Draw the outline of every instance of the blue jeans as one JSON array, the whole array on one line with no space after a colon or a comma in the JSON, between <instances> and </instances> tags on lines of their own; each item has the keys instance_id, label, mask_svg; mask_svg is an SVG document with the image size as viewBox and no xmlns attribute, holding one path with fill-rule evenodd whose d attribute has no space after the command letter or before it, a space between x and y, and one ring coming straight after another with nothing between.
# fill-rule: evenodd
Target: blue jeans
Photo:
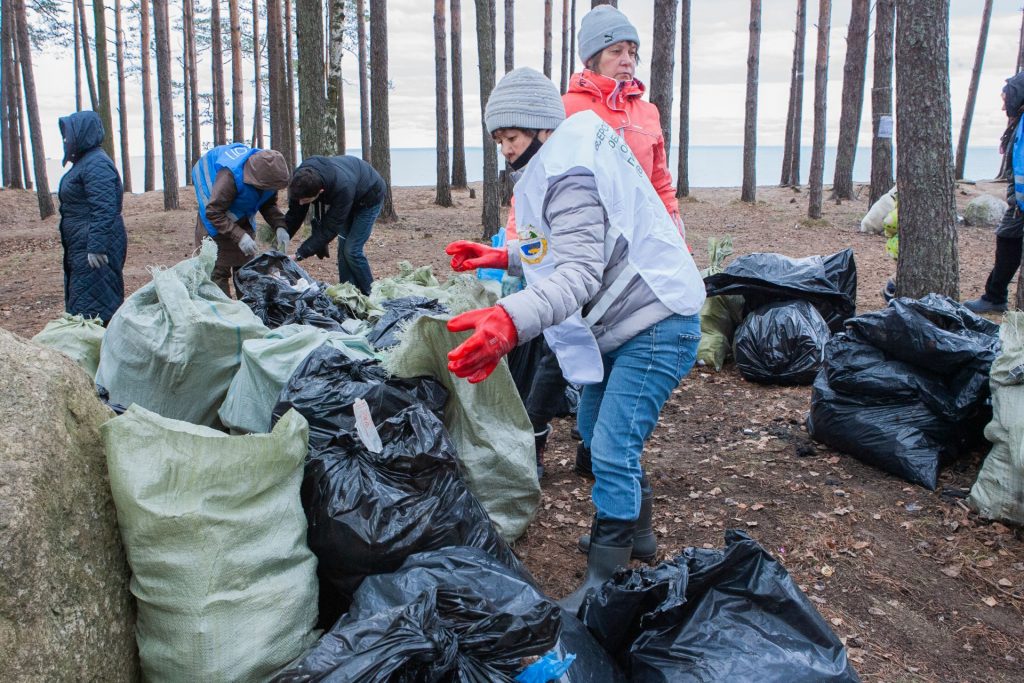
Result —
<instances>
[{"instance_id":1,"label":"blue jeans","mask_svg":"<svg viewBox=\"0 0 1024 683\"><path fill-rule=\"evenodd\" d=\"M615 350L603 356L604 378L601 383L584 387L578 410L578 427L584 443L591 449L595 481L591 495L599 518L630 521L638 519L640 506L641 453L645 442L653 432L663 405L694 364L701 335L699 315L672 315L640 333Z\"/></svg>"},{"instance_id":2,"label":"blue jeans","mask_svg":"<svg viewBox=\"0 0 1024 683\"><path fill-rule=\"evenodd\" d=\"M373 278L369 264L364 254L363 249L370 236L375 221L382 209L382 202L373 206L353 209L347 229L338 235L337 258L340 282L352 282L364 294L369 294Z\"/></svg>"}]
</instances>

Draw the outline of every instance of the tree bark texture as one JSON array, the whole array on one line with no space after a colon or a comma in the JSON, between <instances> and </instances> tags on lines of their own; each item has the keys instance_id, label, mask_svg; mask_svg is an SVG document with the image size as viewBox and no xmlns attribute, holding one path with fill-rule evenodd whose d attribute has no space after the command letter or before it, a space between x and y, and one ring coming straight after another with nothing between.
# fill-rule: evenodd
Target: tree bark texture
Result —
<instances>
[{"instance_id":1,"label":"tree bark texture","mask_svg":"<svg viewBox=\"0 0 1024 683\"><path fill-rule=\"evenodd\" d=\"M342 69L343 46L345 27L345 0L329 0L328 67L327 96L327 116L333 123L336 138L335 153L344 154L346 150L343 78Z\"/></svg>"},{"instance_id":2,"label":"tree bark texture","mask_svg":"<svg viewBox=\"0 0 1024 683\"><path fill-rule=\"evenodd\" d=\"M893 76L893 54L896 0L877 0L875 8L874 58L873 71L872 106L873 132L871 166L871 183L869 201L872 205L893 187L893 155L891 133L893 102L892 82ZM880 125L883 120L887 121L890 132L887 137L880 137Z\"/></svg>"},{"instance_id":3,"label":"tree bark texture","mask_svg":"<svg viewBox=\"0 0 1024 683\"><path fill-rule=\"evenodd\" d=\"M741 201L752 202L756 201L756 155L757 103L761 22L761 0L751 0L747 70L743 162L743 177L741 193Z\"/></svg>"},{"instance_id":4,"label":"tree bark texture","mask_svg":"<svg viewBox=\"0 0 1024 683\"><path fill-rule=\"evenodd\" d=\"M17 17L13 27L15 31L13 51L15 70L14 89L17 114L20 145L21 171L25 188L32 189L32 171L30 167L28 151L30 143L30 131L26 122L24 105L22 96L24 85L21 71L17 68L21 63L19 56L21 50L17 36L18 27L23 18Z\"/></svg>"},{"instance_id":5,"label":"tree bark texture","mask_svg":"<svg viewBox=\"0 0 1024 683\"><path fill-rule=\"evenodd\" d=\"M505 74L515 68L514 61L514 0L504 0L504 68Z\"/></svg>"},{"instance_id":6,"label":"tree bark texture","mask_svg":"<svg viewBox=\"0 0 1024 683\"><path fill-rule=\"evenodd\" d=\"M296 106L295 100L296 94L296 71L294 61L294 55L293 36L295 32L292 16L292 0L283 0L284 14L285 61L287 96L286 114L288 123L286 131L288 138L288 151L287 158L290 165L294 166L297 162L297 156L298 148L295 137L297 129L295 116Z\"/></svg>"},{"instance_id":7,"label":"tree bark texture","mask_svg":"<svg viewBox=\"0 0 1024 683\"><path fill-rule=\"evenodd\" d=\"M75 106L75 112L82 110L82 106L81 57L81 44L78 14L76 9L73 5L71 10L72 20L73 43L74 57ZM5 168L4 175L4 182L6 185L7 172ZM0 84L0 89L6 87L5 84Z\"/></svg>"},{"instance_id":8,"label":"tree bark texture","mask_svg":"<svg viewBox=\"0 0 1024 683\"><path fill-rule=\"evenodd\" d=\"M95 111L98 111L99 104L97 90L92 62L89 37L85 11L84 0L73 0L76 6L79 17L79 26L81 33L84 62L87 86L89 91L91 108Z\"/></svg>"},{"instance_id":9,"label":"tree bark texture","mask_svg":"<svg viewBox=\"0 0 1024 683\"><path fill-rule=\"evenodd\" d=\"M675 195L679 198L689 197L688 158L689 136L690 82L690 48L691 0L681 0L680 19L680 103L679 107L680 117L678 144L677 190Z\"/></svg>"},{"instance_id":10,"label":"tree bark texture","mask_svg":"<svg viewBox=\"0 0 1024 683\"><path fill-rule=\"evenodd\" d=\"M188 100L189 108L185 115L190 119L190 135L186 136L185 144L188 148L189 156L194 164L202 155L202 141L199 102L198 71L195 24L195 0L182 0L185 11L185 22L187 26L184 45L187 56L187 78L191 95ZM185 185L191 184L191 165L186 164Z\"/></svg>"},{"instance_id":11,"label":"tree bark texture","mask_svg":"<svg viewBox=\"0 0 1024 683\"><path fill-rule=\"evenodd\" d=\"M949 0L902 0L898 3L895 45L896 77L896 123L900 136L897 154L900 247L896 282L897 296L918 298L933 292L959 300L958 250L952 157L951 117L948 64L949 54Z\"/></svg>"},{"instance_id":12,"label":"tree bark texture","mask_svg":"<svg viewBox=\"0 0 1024 683\"><path fill-rule=\"evenodd\" d=\"M113 162L115 158L111 98L106 34L105 7L102 0L93 0L95 37L95 46L97 65L97 80L98 106L96 110L100 117L105 130L105 134L102 147Z\"/></svg>"},{"instance_id":13,"label":"tree bark texture","mask_svg":"<svg viewBox=\"0 0 1024 683\"><path fill-rule=\"evenodd\" d=\"M675 60L676 17L679 0L655 0L654 5L653 37L651 52L651 69L649 95L650 102L658 108L666 155L671 147L671 115L673 103L673 84Z\"/></svg>"},{"instance_id":14,"label":"tree bark texture","mask_svg":"<svg viewBox=\"0 0 1024 683\"><path fill-rule=\"evenodd\" d=\"M1024 8L1021 9L1022 15L1022 21L1019 41L1016 68L1016 72L1019 73L1024 66Z\"/></svg>"},{"instance_id":15,"label":"tree bark texture","mask_svg":"<svg viewBox=\"0 0 1024 683\"><path fill-rule=\"evenodd\" d=\"M165 211L179 208L178 188L172 91L170 40L170 27L168 9L168 0L152 0L156 49L158 103L160 121L164 203Z\"/></svg>"},{"instance_id":16,"label":"tree bark texture","mask_svg":"<svg viewBox=\"0 0 1024 683\"><path fill-rule=\"evenodd\" d=\"M214 145L223 145L227 143L226 120L226 105L223 61L222 26L220 11L220 0L210 0L211 67L212 71L212 99L214 139Z\"/></svg>"},{"instance_id":17,"label":"tree bark texture","mask_svg":"<svg viewBox=\"0 0 1024 683\"><path fill-rule=\"evenodd\" d=\"M150 67L152 43L150 28L150 11L149 0L140 0L139 4L140 24L140 45L143 119L144 159L144 192L155 190L155 151L153 125L151 67Z\"/></svg>"},{"instance_id":18,"label":"tree bark texture","mask_svg":"<svg viewBox=\"0 0 1024 683\"><path fill-rule=\"evenodd\" d=\"M444 207L452 206L450 178L448 140L448 84L447 61L446 30L445 22L446 4L445 0L435 0L434 15L436 127L436 188L435 203Z\"/></svg>"},{"instance_id":19,"label":"tree bark texture","mask_svg":"<svg viewBox=\"0 0 1024 683\"><path fill-rule=\"evenodd\" d=\"M182 56L183 78L182 82L183 112L183 131L184 165L185 170L184 183L186 187L192 185L192 180L190 170L195 166L191 148L191 144L193 137L193 131L189 114L193 95L189 80L190 62L190 54L186 46ZM189 23L186 18L188 13L188 0L183 0L183 15L182 30L183 44L187 46L188 42Z\"/></svg>"},{"instance_id":20,"label":"tree bark texture","mask_svg":"<svg viewBox=\"0 0 1024 683\"><path fill-rule=\"evenodd\" d=\"M293 166L294 157L290 145L291 134L289 130L287 82L285 71L285 62L281 18L281 7L280 0L267 0L267 30L266 34L268 67L268 92L270 124L270 143L272 148L280 152L285 158L289 166Z\"/></svg>"},{"instance_id":21,"label":"tree bark texture","mask_svg":"<svg viewBox=\"0 0 1024 683\"><path fill-rule=\"evenodd\" d=\"M2 145L2 153L0 153L0 175L3 187L10 187L10 167L11 151L9 147L9 130L7 112L8 64L11 58L8 37L6 30L7 21L5 17L0 17L0 145ZM77 14L72 10L75 22L76 61L78 56L77 51L78 43L77 22ZM6 14L6 3L4 3L3 14Z\"/></svg>"},{"instance_id":22,"label":"tree bark texture","mask_svg":"<svg viewBox=\"0 0 1024 683\"><path fill-rule=\"evenodd\" d=\"M370 123L370 93L368 79L368 68L369 68L366 27L366 18L364 0L357 0L357 27L359 74L361 149L362 160L369 162L371 158L372 145Z\"/></svg>"},{"instance_id":23,"label":"tree bark texture","mask_svg":"<svg viewBox=\"0 0 1024 683\"><path fill-rule=\"evenodd\" d=\"M15 24L25 101L28 116L37 198L41 220L56 213L48 182L46 167L46 160L33 71L31 49L24 0L14 0Z\"/></svg>"},{"instance_id":24,"label":"tree bark texture","mask_svg":"<svg viewBox=\"0 0 1024 683\"><path fill-rule=\"evenodd\" d=\"M336 138L333 130L336 118L328 116L325 94L325 83L323 5L321 0L296 0L296 10L295 14L298 55L299 121L301 135L301 153L303 158L316 155L332 155L336 147Z\"/></svg>"},{"instance_id":25,"label":"tree bark texture","mask_svg":"<svg viewBox=\"0 0 1024 683\"><path fill-rule=\"evenodd\" d=\"M240 16L238 4L238 0L228 0L232 67L231 71L232 93L232 141L240 143L245 141L243 78L242 74L244 65L242 57Z\"/></svg>"},{"instance_id":26,"label":"tree bark texture","mask_svg":"<svg viewBox=\"0 0 1024 683\"><path fill-rule=\"evenodd\" d=\"M567 90L570 71L570 63L571 57L569 51L569 38L568 34L569 28L569 0L562 0L562 13L561 54L561 66L560 93L565 94Z\"/></svg>"},{"instance_id":27,"label":"tree bark texture","mask_svg":"<svg viewBox=\"0 0 1024 683\"><path fill-rule=\"evenodd\" d=\"M500 229L500 207L497 178L497 159L493 140L483 120L485 107L495 84L495 34L493 20L493 12L494 0L475 0L478 50L479 55L480 99L482 130L483 167L483 202L482 213L483 239L489 239Z\"/></svg>"},{"instance_id":28,"label":"tree bark texture","mask_svg":"<svg viewBox=\"0 0 1024 683\"><path fill-rule=\"evenodd\" d=\"M19 111L16 105L16 94L21 79L17 75L17 66L15 62L13 48L14 38L14 14L12 4L4 1L0 7L2 11L2 29L0 35L2 42L2 64L3 68L2 79L4 84L3 101L0 105L5 109L4 150L4 158L8 171L7 186L16 189L24 189L24 183L20 158L21 140L19 128Z\"/></svg>"},{"instance_id":29,"label":"tree bark texture","mask_svg":"<svg viewBox=\"0 0 1024 683\"><path fill-rule=\"evenodd\" d=\"M463 82L461 39L461 0L450 0L451 27L450 36L451 43L452 115L452 188L463 189L467 187L467 178L465 154L464 123Z\"/></svg>"},{"instance_id":30,"label":"tree bark texture","mask_svg":"<svg viewBox=\"0 0 1024 683\"><path fill-rule=\"evenodd\" d=\"M543 38L544 42L543 49L543 74L550 79L552 74L552 0L544 0L544 33Z\"/></svg>"},{"instance_id":31,"label":"tree bark texture","mask_svg":"<svg viewBox=\"0 0 1024 683\"><path fill-rule=\"evenodd\" d=\"M385 181L387 190L379 220L386 223L393 222L398 219L393 204L391 181L391 161L389 120L387 0L370 0L371 58L370 56L372 151L372 164Z\"/></svg>"},{"instance_id":32,"label":"tree bark texture","mask_svg":"<svg viewBox=\"0 0 1024 683\"><path fill-rule=\"evenodd\" d=\"M969 137L986 46L992 11L992 0L985 0L976 54L957 146L954 167L954 178L960 179L964 177L964 170Z\"/></svg>"},{"instance_id":33,"label":"tree bark texture","mask_svg":"<svg viewBox=\"0 0 1024 683\"><path fill-rule=\"evenodd\" d=\"M122 11L121 0L115 0L115 15L116 65L118 85L118 94L120 145L120 149L122 164L123 188L126 193L132 193L131 167L129 150L126 96L126 86L124 52L124 35L122 23Z\"/></svg>"},{"instance_id":34,"label":"tree bark texture","mask_svg":"<svg viewBox=\"0 0 1024 683\"><path fill-rule=\"evenodd\" d=\"M791 82L780 186L798 186L800 182L801 131L803 99L807 0L797 0L795 37L791 77Z\"/></svg>"},{"instance_id":35,"label":"tree bark texture","mask_svg":"<svg viewBox=\"0 0 1024 683\"><path fill-rule=\"evenodd\" d=\"M853 0L847 38L847 49L843 75L840 125L833 185L833 198L838 200L853 199L853 170L863 106L870 8L870 0Z\"/></svg>"},{"instance_id":36,"label":"tree bark texture","mask_svg":"<svg viewBox=\"0 0 1024 683\"><path fill-rule=\"evenodd\" d=\"M569 62L569 72L571 76L574 71L574 68L576 56L576 0L571 0L570 5L570 25L569 23L570 35Z\"/></svg>"},{"instance_id":37,"label":"tree bark texture","mask_svg":"<svg viewBox=\"0 0 1024 683\"><path fill-rule=\"evenodd\" d=\"M591 0L591 7L592 9L600 5L610 5L617 8L617 0Z\"/></svg>"},{"instance_id":38,"label":"tree bark texture","mask_svg":"<svg viewBox=\"0 0 1024 683\"><path fill-rule=\"evenodd\" d=\"M253 0L252 11L252 32L254 75L254 96L255 100L252 145L259 148L263 148L264 142L263 87L263 83L261 67L261 55L259 21L259 0Z\"/></svg>"},{"instance_id":39,"label":"tree bark texture","mask_svg":"<svg viewBox=\"0 0 1024 683\"><path fill-rule=\"evenodd\" d=\"M818 35L815 72L814 124L809 184L809 203L808 216L812 219L820 219L822 215L823 181L826 129L826 108L831 0L819 0Z\"/></svg>"}]
</instances>

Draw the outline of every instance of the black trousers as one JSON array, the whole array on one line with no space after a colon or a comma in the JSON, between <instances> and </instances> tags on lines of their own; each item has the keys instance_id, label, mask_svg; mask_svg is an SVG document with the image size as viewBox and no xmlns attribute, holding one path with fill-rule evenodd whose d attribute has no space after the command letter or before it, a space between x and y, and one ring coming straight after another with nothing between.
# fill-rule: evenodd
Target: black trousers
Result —
<instances>
[{"instance_id":1,"label":"black trousers","mask_svg":"<svg viewBox=\"0 0 1024 683\"><path fill-rule=\"evenodd\" d=\"M1021 264L1022 258L1022 244L1024 244L1024 237L997 237L995 256L995 263L986 282L984 298L991 303L1000 304L1007 303L1009 286Z\"/></svg>"}]
</instances>

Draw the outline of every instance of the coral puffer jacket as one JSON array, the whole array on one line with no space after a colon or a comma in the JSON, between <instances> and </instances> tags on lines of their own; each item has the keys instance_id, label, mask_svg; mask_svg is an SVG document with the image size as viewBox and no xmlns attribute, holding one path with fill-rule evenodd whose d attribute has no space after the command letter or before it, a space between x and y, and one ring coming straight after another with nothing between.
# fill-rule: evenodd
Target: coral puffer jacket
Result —
<instances>
[{"instance_id":1,"label":"coral puffer jacket","mask_svg":"<svg viewBox=\"0 0 1024 683\"><path fill-rule=\"evenodd\" d=\"M681 224L673 180L667 166L667 158L658 110L656 106L642 99L646 87L638 80L621 82L586 69L571 76L567 93L562 98L567 117L585 110L592 111L624 137L631 150L650 180L669 213L677 224ZM507 239L517 239L514 211L510 211L506 229Z\"/></svg>"}]
</instances>

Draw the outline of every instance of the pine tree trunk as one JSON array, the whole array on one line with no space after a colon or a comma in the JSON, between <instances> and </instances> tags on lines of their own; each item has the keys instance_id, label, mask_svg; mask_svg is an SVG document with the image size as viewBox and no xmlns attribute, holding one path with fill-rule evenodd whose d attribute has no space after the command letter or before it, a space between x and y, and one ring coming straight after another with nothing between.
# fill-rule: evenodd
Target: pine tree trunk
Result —
<instances>
[{"instance_id":1,"label":"pine tree trunk","mask_svg":"<svg viewBox=\"0 0 1024 683\"><path fill-rule=\"evenodd\" d=\"M569 0L563 0L562 5L562 22L561 45L561 68L560 91L563 95L567 92L568 84L568 80L570 73L569 33Z\"/></svg>"},{"instance_id":2,"label":"pine tree trunk","mask_svg":"<svg viewBox=\"0 0 1024 683\"><path fill-rule=\"evenodd\" d=\"M4 185L18 190L24 187L19 156L21 144L18 125L18 112L15 106L15 94L19 80L16 76L16 66L13 54L14 33L13 28L13 9L10 2L3 2L0 6L0 20L2 24L0 31L0 63L2 67L3 97L0 104L4 111L3 152L5 175Z\"/></svg>"},{"instance_id":3,"label":"pine tree trunk","mask_svg":"<svg viewBox=\"0 0 1024 683\"><path fill-rule=\"evenodd\" d=\"M97 63L97 90L99 98L97 110L105 129L105 136L101 146L111 159L115 160L114 142L107 48L105 13L105 7L102 0L93 0L95 36L95 44Z\"/></svg>"},{"instance_id":4,"label":"pine tree trunk","mask_svg":"<svg viewBox=\"0 0 1024 683\"><path fill-rule=\"evenodd\" d=\"M296 0L296 10L295 15L298 56L299 118L301 134L301 153L303 158L315 155L331 155L336 147L336 136L333 129L336 119L327 115L327 102L325 96L325 83L323 7L321 0Z\"/></svg>"},{"instance_id":5,"label":"pine tree trunk","mask_svg":"<svg viewBox=\"0 0 1024 683\"><path fill-rule=\"evenodd\" d=\"M982 20L974 65L956 151L954 171L954 178L960 179L964 177L964 170L968 143L979 83L982 65L984 60L987 38L992 12L992 0L985 0L982 16Z\"/></svg>"},{"instance_id":6,"label":"pine tree trunk","mask_svg":"<svg viewBox=\"0 0 1024 683\"><path fill-rule=\"evenodd\" d=\"M259 0L253 0L252 11L252 29L254 76L254 95L255 101L252 146L263 149L264 143L263 87L259 25Z\"/></svg>"},{"instance_id":7,"label":"pine tree trunk","mask_svg":"<svg viewBox=\"0 0 1024 683\"><path fill-rule=\"evenodd\" d=\"M1022 21L1018 49L1018 53L1016 65L1016 72L1019 73L1024 67L1024 8L1021 9L1022 15Z\"/></svg>"},{"instance_id":8,"label":"pine tree trunk","mask_svg":"<svg viewBox=\"0 0 1024 683\"><path fill-rule=\"evenodd\" d=\"M610 5L617 8L617 0L591 0L591 7L592 9L600 5Z\"/></svg>"},{"instance_id":9,"label":"pine tree trunk","mask_svg":"<svg viewBox=\"0 0 1024 683\"><path fill-rule=\"evenodd\" d=\"M546 77L551 79L552 70L552 0L544 0L544 30L543 72Z\"/></svg>"},{"instance_id":10,"label":"pine tree trunk","mask_svg":"<svg viewBox=\"0 0 1024 683\"><path fill-rule=\"evenodd\" d=\"M450 179L448 140L448 84L446 34L445 19L446 5L445 0L435 0L434 15L436 125L436 188L435 203L443 207L452 207Z\"/></svg>"},{"instance_id":11,"label":"pine tree trunk","mask_svg":"<svg viewBox=\"0 0 1024 683\"><path fill-rule=\"evenodd\" d=\"M119 129L120 135L120 148L122 163L123 187L125 193L132 193L132 186L130 156L129 152L125 70L124 57L124 34L122 24L122 13L121 0L115 0L116 65L118 84Z\"/></svg>"},{"instance_id":12,"label":"pine tree trunk","mask_svg":"<svg viewBox=\"0 0 1024 683\"><path fill-rule=\"evenodd\" d=\"M367 46L366 19L364 0L357 0L357 22L359 77L361 148L361 156L363 160L369 162L372 157L370 115L370 92L368 80L369 59Z\"/></svg>"},{"instance_id":13,"label":"pine tree trunk","mask_svg":"<svg viewBox=\"0 0 1024 683\"><path fill-rule=\"evenodd\" d=\"M386 0L370 0L371 57L370 61L371 94L372 164L385 181L387 190L379 220L385 223L396 222L397 217L393 204L391 181L391 164L388 77L388 45L387 4Z\"/></svg>"},{"instance_id":14,"label":"pine tree trunk","mask_svg":"<svg viewBox=\"0 0 1024 683\"><path fill-rule=\"evenodd\" d=\"M295 137L297 129L295 117L296 107L296 73L294 61L294 49L293 42L294 28L292 14L292 0L283 0L284 6L285 61L287 90L288 152L287 157L289 164L294 166L297 162L297 154L298 148Z\"/></svg>"},{"instance_id":15,"label":"pine tree trunk","mask_svg":"<svg viewBox=\"0 0 1024 683\"><path fill-rule=\"evenodd\" d=\"M496 234L500 226L500 204L498 192L497 156L492 138L483 119L486 103L495 85L495 32L493 20L494 14L494 0L475 0L480 88L480 96L483 160L483 200L482 216L483 238L487 239Z\"/></svg>"},{"instance_id":16,"label":"pine tree trunk","mask_svg":"<svg viewBox=\"0 0 1024 683\"><path fill-rule=\"evenodd\" d=\"M190 55L187 48L189 27L188 14L189 0L182 0L183 9L182 34L184 48L182 55L183 78L182 82L183 112L183 137L184 159L184 183L186 187L193 184L190 172L194 165L191 149L191 144L193 133L189 113L193 96L188 76L190 68Z\"/></svg>"},{"instance_id":17,"label":"pine tree trunk","mask_svg":"<svg viewBox=\"0 0 1024 683\"><path fill-rule=\"evenodd\" d=\"M91 109L98 112L99 104L97 91L92 63L85 9L84 0L73 0L77 8L79 19L79 27L81 32L83 53L87 84L89 92Z\"/></svg>"},{"instance_id":18,"label":"pine tree trunk","mask_svg":"<svg viewBox=\"0 0 1024 683\"><path fill-rule=\"evenodd\" d=\"M285 58L283 44L280 0L267 0L267 29L268 89L270 124L270 146L284 156L290 168L293 164L293 157L289 145L289 139L291 135L289 131L287 81L285 70Z\"/></svg>"},{"instance_id":19,"label":"pine tree trunk","mask_svg":"<svg viewBox=\"0 0 1024 683\"><path fill-rule=\"evenodd\" d=\"M3 187L8 187L10 183L10 166L9 131L7 113L8 64L10 57L8 48L5 18L0 17L0 150L0 177ZM75 39L77 48L77 40L78 36L76 27ZM6 8L1 12L6 13ZM77 13L71 12L76 17Z\"/></svg>"},{"instance_id":20,"label":"pine tree trunk","mask_svg":"<svg viewBox=\"0 0 1024 683\"><path fill-rule=\"evenodd\" d=\"M571 0L570 7L570 32L569 65L570 78L574 70L576 55L576 0Z\"/></svg>"},{"instance_id":21,"label":"pine tree trunk","mask_svg":"<svg viewBox=\"0 0 1024 683\"><path fill-rule=\"evenodd\" d=\"M336 154L344 154L346 150L343 82L342 65L343 47L345 24L345 0L329 0L329 12L330 20L329 24L327 102L327 117L333 121L336 139L335 150Z\"/></svg>"},{"instance_id":22,"label":"pine tree trunk","mask_svg":"<svg viewBox=\"0 0 1024 683\"><path fill-rule=\"evenodd\" d=\"M74 57L75 105L75 112L82 110L82 103L81 60L81 45L78 13L76 9L73 5L71 10L72 20L73 43ZM5 87L4 84L0 84L0 88ZM5 174L5 185L6 183L6 172Z\"/></svg>"},{"instance_id":23,"label":"pine tree trunk","mask_svg":"<svg viewBox=\"0 0 1024 683\"><path fill-rule=\"evenodd\" d=\"M691 0L682 0L680 14L680 121L678 143L677 189L676 194L678 198L688 197L690 192L688 172L689 124L690 88Z\"/></svg>"},{"instance_id":24,"label":"pine tree trunk","mask_svg":"<svg viewBox=\"0 0 1024 683\"><path fill-rule=\"evenodd\" d=\"M244 109L243 80L242 72L244 65L242 57L240 15L238 5L238 0L228 0L232 64L231 78L232 82L232 142L245 142Z\"/></svg>"},{"instance_id":25,"label":"pine tree trunk","mask_svg":"<svg viewBox=\"0 0 1024 683\"><path fill-rule=\"evenodd\" d=\"M515 68L514 59L514 0L505 0L504 5L504 71L507 73Z\"/></svg>"},{"instance_id":26,"label":"pine tree trunk","mask_svg":"<svg viewBox=\"0 0 1024 683\"><path fill-rule=\"evenodd\" d=\"M188 101L189 111L183 114L190 119L190 133L184 144L189 147L189 155L193 164L198 161L202 154L202 141L199 102L198 71L195 20L195 0L182 0L185 11L185 20L188 26L184 40L185 50L188 56L187 62L188 66L186 77L188 81L190 96ZM185 185L191 185L191 165L186 164Z\"/></svg>"},{"instance_id":27,"label":"pine tree trunk","mask_svg":"<svg viewBox=\"0 0 1024 683\"><path fill-rule=\"evenodd\" d=\"M150 29L150 5L149 0L139 0L139 7L141 30L140 52L141 56L141 67L144 145L144 192L154 191L155 185L155 150L153 124L151 70L150 64L152 44Z\"/></svg>"},{"instance_id":28,"label":"pine tree trunk","mask_svg":"<svg viewBox=\"0 0 1024 683\"><path fill-rule=\"evenodd\" d=\"M223 145L227 143L226 120L226 105L223 61L222 28L220 12L220 0L210 0L210 15L212 98L211 104L212 108L214 145Z\"/></svg>"},{"instance_id":29,"label":"pine tree trunk","mask_svg":"<svg viewBox=\"0 0 1024 683\"><path fill-rule=\"evenodd\" d=\"M853 0L847 40L847 50L844 68L840 124L836 161L833 184L833 198L837 200L853 199L853 169L863 108L870 8L870 0Z\"/></svg>"},{"instance_id":30,"label":"pine tree trunk","mask_svg":"<svg viewBox=\"0 0 1024 683\"><path fill-rule=\"evenodd\" d=\"M46 168L46 160L32 64L32 56L25 7L25 0L14 0L15 24L22 79L29 122L35 181L40 218L44 219L54 214L55 210L48 183Z\"/></svg>"},{"instance_id":31,"label":"pine tree trunk","mask_svg":"<svg viewBox=\"0 0 1024 683\"><path fill-rule=\"evenodd\" d=\"M894 30L895 18L895 0L877 0L876 7L872 100L873 137L872 142L870 204L874 204L879 198L890 190L894 184L893 175L892 127L893 95L892 91ZM881 130L883 120L888 131Z\"/></svg>"},{"instance_id":32,"label":"pine tree trunk","mask_svg":"<svg viewBox=\"0 0 1024 683\"><path fill-rule=\"evenodd\" d=\"M797 0L795 37L791 75L790 91L780 184L782 186L799 186L803 80L807 0Z\"/></svg>"},{"instance_id":33,"label":"pine tree trunk","mask_svg":"<svg viewBox=\"0 0 1024 683\"><path fill-rule=\"evenodd\" d=\"M761 25L761 0L751 0L751 10L749 28L749 39L747 69L743 163L743 177L741 195L741 201L754 202L756 198L756 151L757 101L759 70L759 56Z\"/></svg>"},{"instance_id":34,"label":"pine tree trunk","mask_svg":"<svg viewBox=\"0 0 1024 683\"><path fill-rule=\"evenodd\" d=\"M452 145L453 149L452 168L452 188L465 189L467 185L466 161L465 156L463 86L462 54L461 45L461 0L450 0L451 26L452 116Z\"/></svg>"},{"instance_id":35,"label":"pine tree trunk","mask_svg":"<svg viewBox=\"0 0 1024 683\"><path fill-rule=\"evenodd\" d=\"M678 0L654 0L654 25L651 53L651 70L649 94L650 102L658 108L666 155L671 147L671 117L673 102L673 85L675 58L676 19Z\"/></svg>"},{"instance_id":36,"label":"pine tree trunk","mask_svg":"<svg viewBox=\"0 0 1024 683\"><path fill-rule=\"evenodd\" d=\"M172 64L170 45L170 26L168 10L168 0L152 0L156 49L158 102L160 121L164 203L165 210L179 209L177 167L176 160L171 68Z\"/></svg>"},{"instance_id":37,"label":"pine tree trunk","mask_svg":"<svg viewBox=\"0 0 1024 683\"><path fill-rule=\"evenodd\" d=\"M19 134L21 170L25 189L32 189L32 171L30 167L28 151L30 142L30 132L26 122L22 94L24 86L23 81L23 75L17 67L21 64L20 56L21 46L18 32L22 18L15 15L15 20L12 24L14 41L13 50L13 55L15 67L15 72L13 81Z\"/></svg>"},{"instance_id":38,"label":"pine tree trunk","mask_svg":"<svg viewBox=\"0 0 1024 683\"><path fill-rule=\"evenodd\" d=\"M897 149L897 178L899 197L899 224L900 246L896 282L897 296L918 298L933 292L959 300L958 234L956 228L955 184L953 175L949 78L949 0L901 0L898 6L895 45L896 73L896 124L901 139Z\"/></svg>"},{"instance_id":39,"label":"pine tree trunk","mask_svg":"<svg viewBox=\"0 0 1024 683\"><path fill-rule=\"evenodd\" d=\"M826 110L831 0L819 0L818 36L815 72L814 127L812 153L809 183L809 203L808 216L812 219L820 219L822 215L823 183L826 130Z\"/></svg>"}]
</instances>

